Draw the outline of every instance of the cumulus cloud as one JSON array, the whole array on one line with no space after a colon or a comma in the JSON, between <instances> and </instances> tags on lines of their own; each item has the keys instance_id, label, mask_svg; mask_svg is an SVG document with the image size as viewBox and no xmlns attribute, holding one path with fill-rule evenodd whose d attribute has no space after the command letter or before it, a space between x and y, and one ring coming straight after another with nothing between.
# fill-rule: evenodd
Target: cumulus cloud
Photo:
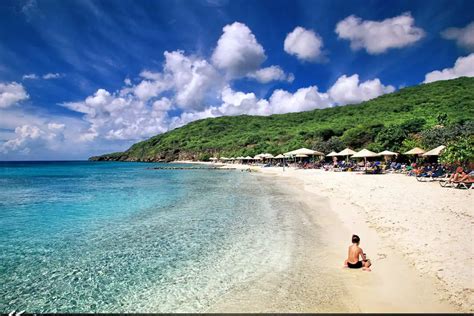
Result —
<instances>
[{"instance_id":1,"label":"cumulus cloud","mask_svg":"<svg viewBox=\"0 0 474 316\"><path fill-rule=\"evenodd\" d=\"M363 48L370 54L381 54L392 48L401 48L412 44L420 40L426 33L420 28L415 26L415 21L409 12L402 15L380 21L365 21L358 17L353 15L346 18L338 23L335 30L339 38L349 40L352 50L358 50Z\"/></svg>"},{"instance_id":2,"label":"cumulus cloud","mask_svg":"<svg viewBox=\"0 0 474 316\"><path fill-rule=\"evenodd\" d=\"M317 33L312 30L308 30L302 27L298 26L291 32L286 36L284 43L284 51L291 55L295 55L299 59L303 61L309 61L313 62L321 59L322 55L323 41L321 37Z\"/></svg>"},{"instance_id":3,"label":"cumulus cloud","mask_svg":"<svg viewBox=\"0 0 474 316\"><path fill-rule=\"evenodd\" d=\"M189 57L184 55L182 51L176 51L172 52L165 52L165 57L166 61L164 67L164 71L167 76L166 80L173 82L173 88L176 94L175 99L177 105L183 108L204 108L203 101L208 97L210 98L215 97L215 92L216 88L220 87L222 80L214 67L205 60L193 56Z\"/></svg>"},{"instance_id":4,"label":"cumulus cloud","mask_svg":"<svg viewBox=\"0 0 474 316\"><path fill-rule=\"evenodd\" d=\"M99 89L94 95L87 97L84 101L78 102L73 102L62 104L69 109L84 114L83 119L90 124L90 127L80 135L80 139L84 141L91 141L97 138L104 138L110 140L122 140L139 139L163 132L167 130L167 126L166 121L167 117L166 113L158 106L149 105L131 93L124 95L117 93L113 94L104 89Z\"/></svg>"},{"instance_id":5,"label":"cumulus cloud","mask_svg":"<svg viewBox=\"0 0 474 316\"><path fill-rule=\"evenodd\" d=\"M269 99L270 112L273 114L306 111L316 109L320 109L328 107L332 105L332 103L327 93L320 93L317 86L311 86L310 87L298 89L294 94L280 89L274 91Z\"/></svg>"},{"instance_id":6,"label":"cumulus cloud","mask_svg":"<svg viewBox=\"0 0 474 316\"><path fill-rule=\"evenodd\" d=\"M349 77L345 75L339 77L332 87L328 91L330 97L337 105L352 104L362 102L379 96L388 93L395 91L394 87L390 85L384 86L378 78L371 80L360 82L357 73Z\"/></svg>"},{"instance_id":7,"label":"cumulus cloud","mask_svg":"<svg viewBox=\"0 0 474 316\"><path fill-rule=\"evenodd\" d=\"M23 125L15 128L15 137L7 141L0 146L0 152L5 154L9 152L14 151L26 154L30 153L30 147L34 145L34 147L45 145L54 150L64 138L63 132L64 134L65 125L58 123L50 123L43 127L32 125Z\"/></svg>"},{"instance_id":8,"label":"cumulus cloud","mask_svg":"<svg viewBox=\"0 0 474 316\"><path fill-rule=\"evenodd\" d=\"M257 41L254 35L246 25L235 21L233 24L227 25L223 28L223 33L218 42L211 59L213 64L220 69L224 70L232 77L241 77L246 75L259 69L261 64L265 61L266 57L264 49Z\"/></svg>"},{"instance_id":9,"label":"cumulus cloud","mask_svg":"<svg viewBox=\"0 0 474 316\"><path fill-rule=\"evenodd\" d=\"M286 81L290 83L294 81L294 76L292 73L288 74L285 73L281 67L277 66L272 66L264 68L263 68L249 74L248 77L256 79L258 82L263 83L267 83L273 81Z\"/></svg>"},{"instance_id":10,"label":"cumulus cloud","mask_svg":"<svg viewBox=\"0 0 474 316\"><path fill-rule=\"evenodd\" d=\"M29 98L27 93L22 84L14 82L10 83L0 83L0 108L7 108L17 103L18 102Z\"/></svg>"},{"instance_id":11,"label":"cumulus cloud","mask_svg":"<svg viewBox=\"0 0 474 316\"><path fill-rule=\"evenodd\" d=\"M424 83L427 83L442 80L447 80L456 78L464 76L469 77L474 77L474 53L464 57L459 57L452 68L446 68L442 70L437 70L427 73L425 77Z\"/></svg>"},{"instance_id":12,"label":"cumulus cloud","mask_svg":"<svg viewBox=\"0 0 474 316\"><path fill-rule=\"evenodd\" d=\"M441 32L441 36L446 39L451 40L455 40L458 46L465 48L471 51L474 51L474 21L469 24L463 28L458 28L452 27L445 30Z\"/></svg>"}]
</instances>

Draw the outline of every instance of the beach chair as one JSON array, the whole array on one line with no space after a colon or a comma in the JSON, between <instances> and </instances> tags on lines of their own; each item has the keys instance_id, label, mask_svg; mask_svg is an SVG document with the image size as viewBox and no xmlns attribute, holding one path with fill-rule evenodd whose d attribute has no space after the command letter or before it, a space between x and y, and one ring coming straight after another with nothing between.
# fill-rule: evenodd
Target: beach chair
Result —
<instances>
[{"instance_id":1,"label":"beach chair","mask_svg":"<svg viewBox=\"0 0 474 316\"><path fill-rule=\"evenodd\" d=\"M466 181L459 181L455 187L461 189L474 189L474 180L470 179Z\"/></svg>"},{"instance_id":2,"label":"beach chair","mask_svg":"<svg viewBox=\"0 0 474 316\"><path fill-rule=\"evenodd\" d=\"M440 186L445 187L451 188L466 189L474 189L474 180L470 179L466 181L449 181L449 178L445 179L447 180L440 180L439 182Z\"/></svg>"},{"instance_id":3,"label":"beach chair","mask_svg":"<svg viewBox=\"0 0 474 316\"><path fill-rule=\"evenodd\" d=\"M441 180L445 178L444 176L445 172L442 168L438 168L432 173L422 173L416 176L417 181L421 182L425 182Z\"/></svg>"}]
</instances>

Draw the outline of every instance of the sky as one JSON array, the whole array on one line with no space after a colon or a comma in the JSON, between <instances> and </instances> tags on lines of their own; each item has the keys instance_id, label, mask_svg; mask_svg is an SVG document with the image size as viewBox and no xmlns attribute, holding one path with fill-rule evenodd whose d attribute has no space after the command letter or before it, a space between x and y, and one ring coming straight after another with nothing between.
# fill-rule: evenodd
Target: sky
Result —
<instances>
[{"instance_id":1,"label":"sky","mask_svg":"<svg viewBox=\"0 0 474 316\"><path fill-rule=\"evenodd\" d=\"M133 0L110 1L70 0L1 0L0 5L0 160L63 160L86 159L93 155L125 150L134 143L200 119L228 115L265 115L312 110L357 103L409 86L466 76L474 77L474 1L364 1L196 0Z\"/></svg>"}]
</instances>

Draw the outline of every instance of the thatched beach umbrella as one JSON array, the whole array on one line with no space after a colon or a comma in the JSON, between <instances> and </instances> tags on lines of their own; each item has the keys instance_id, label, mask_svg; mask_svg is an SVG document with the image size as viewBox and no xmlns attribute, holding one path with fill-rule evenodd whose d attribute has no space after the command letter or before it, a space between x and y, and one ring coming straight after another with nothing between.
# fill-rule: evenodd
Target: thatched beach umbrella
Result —
<instances>
[{"instance_id":1,"label":"thatched beach umbrella","mask_svg":"<svg viewBox=\"0 0 474 316\"><path fill-rule=\"evenodd\" d=\"M358 152L353 155L352 154L352 158L364 158L364 161L365 171L366 169L367 158L372 157L376 157L380 155L378 154L366 149L362 149L362 150Z\"/></svg>"},{"instance_id":2,"label":"thatched beach umbrella","mask_svg":"<svg viewBox=\"0 0 474 316\"><path fill-rule=\"evenodd\" d=\"M394 156L398 155L398 153L386 150L383 151L378 153L378 155L383 156Z\"/></svg>"},{"instance_id":3,"label":"thatched beach umbrella","mask_svg":"<svg viewBox=\"0 0 474 316\"><path fill-rule=\"evenodd\" d=\"M296 150L294 150L283 154L286 156L295 156L301 154L299 155L316 156L324 156L324 153L317 151L305 148L301 148Z\"/></svg>"},{"instance_id":4,"label":"thatched beach umbrella","mask_svg":"<svg viewBox=\"0 0 474 316\"><path fill-rule=\"evenodd\" d=\"M406 155L414 155L415 157L415 162L417 162L417 157L425 153L426 152L422 149L418 147L416 147L404 153Z\"/></svg>"},{"instance_id":5,"label":"thatched beach umbrella","mask_svg":"<svg viewBox=\"0 0 474 316\"><path fill-rule=\"evenodd\" d=\"M406 155L420 155L425 153L426 152L422 149L418 147L416 147L404 153Z\"/></svg>"},{"instance_id":6,"label":"thatched beach umbrella","mask_svg":"<svg viewBox=\"0 0 474 316\"><path fill-rule=\"evenodd\" d=\"M446 147L447 146L441 145L429 151L424 153L422 156L439 156L441 153Z\"/></svg>"},{"instance_id":7,"label":"thatched beach umbrella","mask_svg":"<svg viewBox=\"0 0 474 316\"><path fill-rule=\"evenodd\" d=\"M325 156L327 157L331 157L338 156L338 154L334 151L330 152L330 153Z\"/></svg>"},{"instance_id":8,"label":"thatched beach umbrella","mask_svg":"<svg viewBox=\"0 0 474 316\"><path fill-rule=\"evenodd\" d=\"M348 160L349 156L350 156L356 153L356 152L349 148L345 148L345 149L338 153L337 152L337 156L345 156L346 158L346 163Z\"/></svg>"},{"instance_id":9,"label":"thatched beach umbrella","mask_svg":"<svg viewBox=\"0 0 474 316\"><path fill-rule=\"evenodd\" d=\"M383 151L378 153L378 155L383 156L386 162L388 159L388 157L393 156L397 156L398 154L398 153L386 150Z\"/></svg>"}]
</instances>

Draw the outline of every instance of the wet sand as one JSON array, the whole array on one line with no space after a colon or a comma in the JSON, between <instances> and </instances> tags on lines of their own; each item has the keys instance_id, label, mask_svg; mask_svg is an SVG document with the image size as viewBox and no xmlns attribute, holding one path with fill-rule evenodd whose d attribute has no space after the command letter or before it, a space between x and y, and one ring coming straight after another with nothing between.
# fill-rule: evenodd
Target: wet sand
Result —
<instances>
[{"instance_id":1,"label":"wet sand","mask_svg":"<svg viewBox=\"0 0 474 316\"><path fill-rule=\"evenodd\" d=\"M364 249L374 262L373 272L364 272L360 270L351 270L342 267L352 233L332 209L331 202L327 197L309 193L305 188L304 182L293 177L281 177L269 174L258 174L254 176L267 177L274 182L292 198L294 207L283 216L291 218L290 231L293 251L292 262L284 270L268 272L259 279L241 285L222 297L220 301L208 310L212 312L455 312L460 310L435 294L438 287L436 278L420 275L417 270L404 259L402 254L394 249L384 249L385 253L380 252L379 247L383 243L377 235L369 230L360 230L356 232L365 237L368 246Z\"/></svg>"},{"instance_id":2,"label":"wet sand","mask_svg":"<svg viewBox=\"0 0 474 316\"><path fill-rule=\"evenodd\" d=\"M275 185L290 193L287 197L293 200L294 208L290 210L296 219L293 227L295 236L293 245L295 253L291 267L287 271L270 274L251 284L246 284L223 297L211 310L227 312L468 312L474 311L474 272L473 215L474 196L472 192L442 188L436 183L419 183L413 178L398 174L377 176L286 168L285 172L280 168L263 168L254 166L250 168L256 176L269 178ZM342 265L353 232L362 237L361 246L374 264L372 272L344 269ZM227 164L237 169L250 169L247 165ZM446 258L456 258L453 263Z\"/></svg>"}]
</instances>

